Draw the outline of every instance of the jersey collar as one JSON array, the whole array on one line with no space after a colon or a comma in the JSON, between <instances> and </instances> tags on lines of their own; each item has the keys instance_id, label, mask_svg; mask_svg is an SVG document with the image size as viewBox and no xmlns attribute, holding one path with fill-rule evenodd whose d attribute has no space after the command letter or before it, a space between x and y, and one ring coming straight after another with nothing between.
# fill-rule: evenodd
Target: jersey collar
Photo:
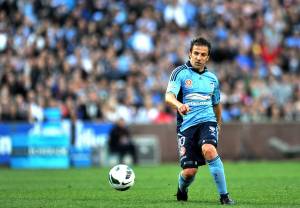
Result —
<instances>
[{"instance_id":1,"label":"jersey collar","mask_svg":"<svg viewBox=\"0 0 300 208\"><path fill-rule=\"evenodd\" d=\"M203 73L207 72L207 67L205 66L203 71L199 72L198 70L193 67L192 66L190 62L191 61L187 61L185 65L189 68L195 72L199 74L203 74Z\"/></svg>"}]
</instances>

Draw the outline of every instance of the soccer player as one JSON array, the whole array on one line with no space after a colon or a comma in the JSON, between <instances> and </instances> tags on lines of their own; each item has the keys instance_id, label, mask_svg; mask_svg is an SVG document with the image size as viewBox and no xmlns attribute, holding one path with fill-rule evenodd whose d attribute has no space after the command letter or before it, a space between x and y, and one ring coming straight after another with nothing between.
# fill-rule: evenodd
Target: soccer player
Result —
<instances>
[{"instance_id":1,"label":"soccer player","mask_svg":"<svg viewBox=\"0 0 300 208\"><path fill-rule=\"evenodd\" d=\"M178 182L178 188L176 196L178 201L187 201L188 197L188 188L193 181L197 172L199 166L205 165L207 163L211 174L216 184L220 197L221 204L231 205L235 202L229 196L227 189L223 164L217 151L218 135L221 125L221 109L219 83L215 75L207 70L206 63L208 62L211 48L211 43L202 37L198 37L190 42L189 61L173 70L171 74L166 93L165 98L166 103L177 109L177 123L178 145L180 162L182 169L179 175Z\"/></svg>"}]
</instances>

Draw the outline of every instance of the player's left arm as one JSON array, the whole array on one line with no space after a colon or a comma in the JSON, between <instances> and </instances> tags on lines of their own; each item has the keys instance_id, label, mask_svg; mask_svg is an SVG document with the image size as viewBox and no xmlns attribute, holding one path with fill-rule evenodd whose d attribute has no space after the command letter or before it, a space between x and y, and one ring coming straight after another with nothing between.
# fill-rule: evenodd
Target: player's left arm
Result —
<instances>
[{"instance_id":1,"label":"player's left arm","mask_svg":"<svg viewBox=\"0 0 300 208\"><path fill-rule=\"evenodd\" d=\"M220 102L220 89L218 80L216 79L214 83L214 89L212 99L213 108L215 115L218 126L218 130L220 131L221 130L222 120L222 106Z\"/></svg>"},{"instance_id":2,"label":"player's left arm","mask_svg":"<svg viewBox=\"0 0 300 208\"><path fill-rule=\"evenodd\" d=\"M213 107L217 122L218 126L218 129L220 133L222 121L222 115L221 117L222 113L222 107L221 103L219 103L213 106Z\"/></svg>"}]
</instances>

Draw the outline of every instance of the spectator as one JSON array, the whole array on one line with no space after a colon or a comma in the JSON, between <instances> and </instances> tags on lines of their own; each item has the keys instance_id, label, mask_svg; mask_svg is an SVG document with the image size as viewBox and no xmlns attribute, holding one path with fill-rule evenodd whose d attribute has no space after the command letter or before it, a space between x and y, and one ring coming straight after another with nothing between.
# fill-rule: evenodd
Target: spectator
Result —
<instances>
[{"instance_id":1,"label":"spectator","mask_svg":"<svg viewBox=\"0 0 300 208\"><path fill-rule=\"evenodd\" d=\"M127 129L125 121L123 118L119 118L112 129L109 135L109 150L111 154L117 154L119 158L119 162L121 163L125 163L124 158L125 155L128 154L132 157L134 164L137 164L137 157L136 148L132 140L131 139L131 135L128 128Z\"/></svg>"},{"instance_id":2,"label":"spectator","mask_svg":"<svg viewBox=\"0 0 300 208\"><path fill-rule=\"evenodd\" d=\"M299 121L299 107L300 63L299 43L300 37L299 14L300 6L297 1L261 0L234 1L204 0L176 0L130 1L124 3L120 1L76 1L72 0L54 1L20 1L0 1L0 97L1 121L7 118L14 120L19 116L8 116L8 112L14 112L13 106L9 111L9 105L17 105L17 111L21 108L22 120L43 121L43 108L55 105L62 108L66 118L73 118L97 121L116 121L120 113L126 112L126 121L132 123L154 123L158 108L164 108L162 99L168 80L170 69L185 62L188 48L178 47L178 44L187 45L191 38L200 35L208 38L214 43L208 68L214 71L219 78L222 92L221 99L224 111L223 118L225 122L240 121L270 121L267 109L281 109L279 114L275 112L278 121ZM146 113L146 108L154 112L149 118L141 119ZM171 116L170 122L175 122L174 113L170 112ZM151 102L152 107L147 106Z\"/></svg>"},{"instance_id":3,"label":"spectator","mask_svg":"<svg viewBox=\"0 0 300 208\"><path fill-rule=\"evenodd\" d=\"M174 114L173 116L172 111L169 107L162 105L164 104L160 104L158 107L158 114L155 119L154 122L154 123L159 124L170 124L174 119Z\"/></svg>"}]
</instances>

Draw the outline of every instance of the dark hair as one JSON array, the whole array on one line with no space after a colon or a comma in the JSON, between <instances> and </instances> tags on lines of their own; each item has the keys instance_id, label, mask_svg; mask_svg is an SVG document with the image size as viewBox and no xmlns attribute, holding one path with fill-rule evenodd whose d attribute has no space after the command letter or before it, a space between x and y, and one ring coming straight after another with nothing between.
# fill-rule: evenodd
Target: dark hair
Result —
<instances>
[{"instance_id":1,"label":"dark hair","mask_svg":"<svg viewBox=\"0 0 300 208\"><path fill-rule=\"evenodd\" d=\"M202 37L198 37L194 39L193 39L190 44L190 51L191 53L194 45L203 46L207 46L208 48L208 55L210 55L211 49L211 45L209 41Z\"/></svg>"}]
</instances>

